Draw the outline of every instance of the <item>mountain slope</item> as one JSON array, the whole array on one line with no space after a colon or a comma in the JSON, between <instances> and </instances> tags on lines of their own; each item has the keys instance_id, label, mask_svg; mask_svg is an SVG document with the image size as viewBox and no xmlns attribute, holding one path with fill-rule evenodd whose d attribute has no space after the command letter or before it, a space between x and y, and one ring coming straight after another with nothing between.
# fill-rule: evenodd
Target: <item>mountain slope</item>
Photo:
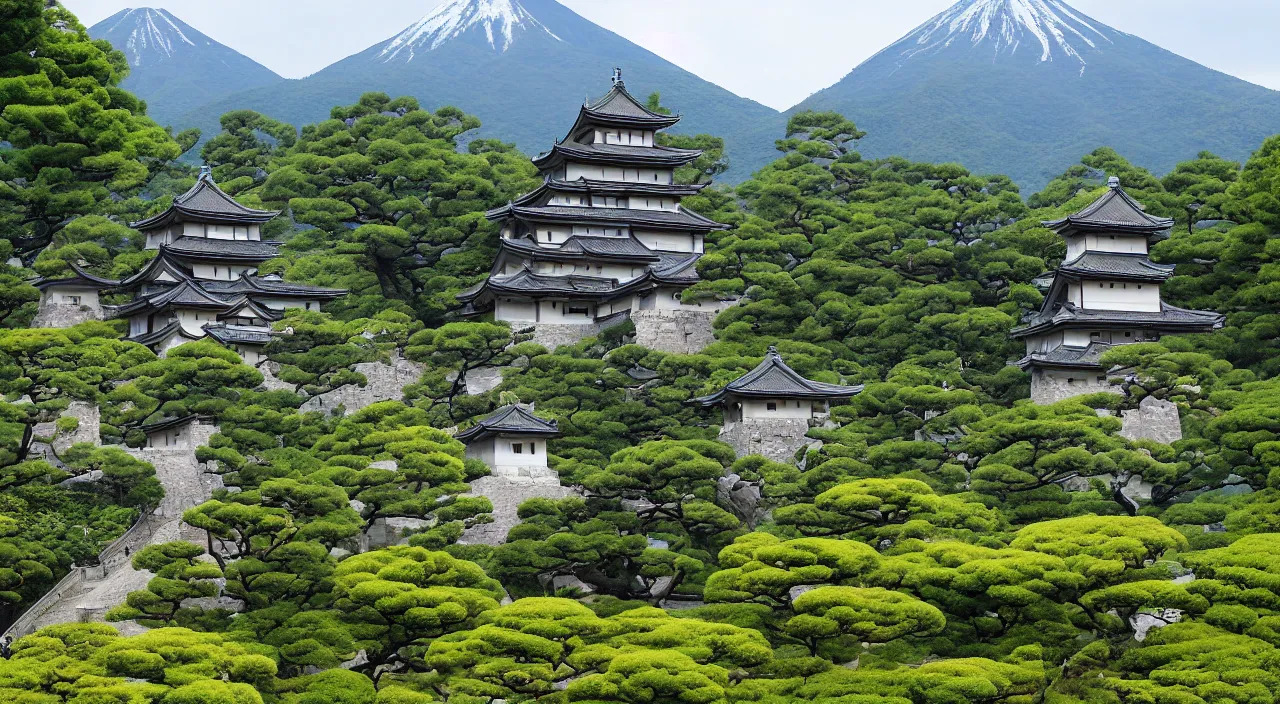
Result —
<instances>
[{"instance_id":1,"label":"mountain slope","mask_svg":"<svg viewBox=\"0 0 1280 704\"><path fill-rule=\"evenodd\" d=\"M867 156L901 155L925 161L958 161L976 172L1008 173L1030 193L1098 146L1112 146L1135 162L1162 173L1206 148L1231 159L1244 159L1266 137L1280 130L1280 93L1214 71L1079 13L1061 0L964 0L860 65L838 83L811 96L791 110L839 110L869 133L858 148Z\"/></svg>"},{"instance_id":2,"label":"mountain slope","mask_svg":"<svg viewBox=\"0 0 1280 704\"><path fill-rule=\"evenodd\" d=\"M731 178L742 179L774 157L772 143L782 129L783 119L777 111L733 94L592 23L553 0L450 0L392 38L328 67L306 79L234 94L198 108L181 121L214 130L217 116L230 109L250 108L297 125L324 119L332 106L353 103L362 92L373 91L415 96L428 109L453 104L483 120L482 135L515 142L528 154L544 151L568 129L585 97L606 92L613 66L623 67L628 87L640 97L660 90L664 105L687 116L675 130L688 133L707 132L724 137L730 143Z\"/></svg>"},{"instance_id":3,"label":"mountain slope","mask_svg":"<svg viewBox=\"0 0 1280 704\"><path fill-rule=\"evenodd\" d=\"M147 101L150 115L162 124L170 124L196 107L235 92L279 82L284 80L269 69L198 31L163 9L131 8L122 11L89 28L89 35L96 39L105 39L127 56L131 72L121 86Z\"/></svg>"}]
</instances>

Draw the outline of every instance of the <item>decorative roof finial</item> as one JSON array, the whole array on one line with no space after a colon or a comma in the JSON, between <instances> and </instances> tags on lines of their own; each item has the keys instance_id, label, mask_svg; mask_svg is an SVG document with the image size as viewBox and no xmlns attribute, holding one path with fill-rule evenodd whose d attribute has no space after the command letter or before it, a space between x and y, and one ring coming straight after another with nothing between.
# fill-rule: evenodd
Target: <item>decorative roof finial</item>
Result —
<instances>
[{"instance_id":1,"label":"decorative roof finial","mask_svg":"<svg viewBox=\"0 0 1280 704\"><path fill-rule=\"evenodd\" d=\"M1108 185L1110 189L1115 190L1120 189L1121 185L1120 178L1117 176L1111 176L1108 180Z\"/></svg>"},{"instance_id":2,"label":"decorative roof finial","mask_svg":"<svg viewBox=\"0 0 1280 704\"><path fill-rule=\"evenodd\" d=\"M199 178L201 180L212 180L212 167L207 164L200 167Z\"/></svg>"},{"instance_id":3,"label":"decorative roof finial","mask_svg":"<svg viewBox=\"0 0 1280 704\"><path fill-rule=\"evenodd\" d=\"M776 357L780 357L776 345L770 345L767 350L767 356Z\"/></svg>"},{"instance_id":4,"label":"decorative roof finial","mask_svg":"<svg viewBox=\"0 0 1280 704\"><path fill-rule=\"evenodd\" d=\"M614 86L619 86L623 85L622 73L622 69L619 67L615 67L613 71L612 82Z\"/></svg>"}]
</instances>

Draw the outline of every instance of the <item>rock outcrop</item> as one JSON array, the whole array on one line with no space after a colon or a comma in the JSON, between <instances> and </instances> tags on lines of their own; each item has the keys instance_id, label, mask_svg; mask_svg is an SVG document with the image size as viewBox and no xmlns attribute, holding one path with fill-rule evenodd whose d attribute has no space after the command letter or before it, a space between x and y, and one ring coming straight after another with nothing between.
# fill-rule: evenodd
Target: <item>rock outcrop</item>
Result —
<instances>
[{"instance_id":1,"label":"rock outcrop","mask_svg":"<svg viewBox=\"0 0 1280 704\"><path fill-rule=\"evenodd\" d=\"M307 400L300 408L301 412L321 412L332 414L340 408L350 413L382 401L401 400L404 395L404 388L419 381L425 369L423 365L404 359L397 354L389 363L380 362L362 363L354 366L355 371L364 375L367 380L365 385L347 385Z\"/></svg>"},{"instance_id":2,"label":"rock outcrop","mask_svg":"<svg viewBox=\"0 0 1280 704\"><path fill-rule=\"evenodd\" d=\"M499 545L505 542L508 531L519 523L518 508L525 501L536 498L561 499L576 495L573 489L561 485L556 471L543 467L523 467L515 470L480 478L472 481L470 495L487 497L493 505L493 522L472 527L465 532L460 542L467 544Z\"/></svg>"},{"instance_id":3,"label":"rock outcrop","mask_svg":"<svg viewBox=\"0 0 1280 704\"><path fill-rule=\"evenodd\" d=\"M1172 402L1148 396L1141 401L1138 408L1122 412L1123 426L1119 434L1130 440L1151 440L1166 444L1171 444L1183 438L1180 415L1178 406Z\"/></svg>"}]
</instances>

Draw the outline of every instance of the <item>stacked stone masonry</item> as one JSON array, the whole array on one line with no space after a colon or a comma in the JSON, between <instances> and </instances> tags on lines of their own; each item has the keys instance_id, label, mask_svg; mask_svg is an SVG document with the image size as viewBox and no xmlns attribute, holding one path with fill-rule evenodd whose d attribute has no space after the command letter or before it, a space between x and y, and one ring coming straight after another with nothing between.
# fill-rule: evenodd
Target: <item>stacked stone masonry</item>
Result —
<instances>
[{"instance_id":1,"label":"stacked stone masonry","mask_svg":"<svg viewBox=\"0 0 1280 704\"><path fill-rule=\"evenodd\" d=\"M775 461L790 464L795 463L797 453L814 441L806 436L810 429L810 421L802 419L792 420L747 420L726 424L720 431L719 440L733 447L738 457L753 455L760 455Z\"/></svg>"},{"instance_id":2,"label":"stacked stone masonry","mask_svg":"<svg viewBox=\"0 0 1280 704\"><path fill-rule=\"evenodd\" d=\"M577 495L574 489L561 486L556 471L544 467L524 467L481 478L471 482L471 495L487 497L493 505L493 522L472 527L465 532L460 542L467 544L500 545L505 542L508 532L519 523L518 508L525 501L536 498L561 499Z\"/></svg>"},{"instance_id":3,"label":"stacked stone masonry","mask_svg":"<svg viewBox=\"0 0 1280 704\"><path fill-rule=\"evenodd\" d=\"M69 328L82 323L103 319L103 312L100 306L78 305L51 303L42 300L36 315L33 319L30 328Z\"/></svg>"},{"instance_id":4,"label":"stacked stone masonry","mask_svg":"<svg viewBox=\"0 0 1280 704\"><path fill-rule=\"evenodd\" d=\"M636 329L636 344L661 352L677 354L696 354L715 342L713 324L717 311L646 310L632 312L631 317Z\"/></svg>"}]
</instances>

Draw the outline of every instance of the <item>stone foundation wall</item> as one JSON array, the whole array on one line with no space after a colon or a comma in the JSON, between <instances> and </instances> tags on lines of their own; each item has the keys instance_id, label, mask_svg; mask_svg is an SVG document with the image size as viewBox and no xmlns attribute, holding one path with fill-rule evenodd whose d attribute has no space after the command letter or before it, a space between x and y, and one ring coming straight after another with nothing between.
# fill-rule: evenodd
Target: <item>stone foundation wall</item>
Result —
<instances>
[{"instance_id":1,"label":"stone foundation wall","mask_svg":"<svg viewBox=\"0 0 1280 704\"><path fill-rule=\"evenodd\" d=\"M1056 378L1038 371L1032 374L1031 399L1041 405L1050 405L1073 397L1100 392L1119 393L1119 388L1107 382L1097 382L1096 377L1102 374L1101 370L1082 370L1074 377L1074 382L1069 384L1063 379Z\"/></svg>"},{"instance_id":2,"label":"stone foundation wall","mask_svg":"<svg viewBox=\"0 0 1280 704\"><path fill-rule=\"evenodd\" d=\"M576 495L575 489L561 486L555 471L545 467L523 467L513 471L505 471L500 475L487 476L472 481L470 495L487 497L493 505L493 522L472 527L465 532L460 542L464 544L500 545L505 541L508 531L519 523L517 511L520 504L530 499L538 498L561 499Z\"/></svg>"},{"instance_id":3,"label":"stone foundation wall","mask_svg":"<svg viewBox=\"0 0 1280 704\"><path fill-rule=\"evenodd\" d=\"M1174 403L1148 396L1140 403L1139 408L1123 412L1123 425L1120 435L1132 441L1145 439L1167 444L1171 444L1183 439L1179 409Z\"/></svg>"},{"instance_id":4,"label":"stone foundation wall","mask_svg":"<svg viewBox=\"0 0 1280 704\"><path fill-rule=\"evenodd\" d=\"M532 326L533 334L531 341L544 347L549 351L553 351L560 346L576 344L587 338L597 336L606 326L598 323L594 324L563 324L539 323Z\"/></svg>"},{"instance_id":5,"label":"stone foundation wall","mask_svg":"<svg viewBox=\"0 0 1280 704\"><path fill-rule=\"evenodd\" d=\"M354 370L366 376L367 382L365 386L347 385L308 400L300 407L302 412L320 411L331 414L339 407L343 407L348 414L379 402L403 399L403 388L419 381L425 369L423 365L396 356L389 364L380 362L362 363L354 366Z\"/></svg>"},{"instance_id":6,"label":"stone foundation wall","mask_svg":"<svg viewBox=\"0 0 1280 704\"><path fill-rule=\"evenodd\" d=\"M100 306L77 305L46 303L42 301L30 327L35 328L67 328L85 322L103 319L103 312Z\"/></svg>"},{"instance_id":7,"label":"stone foundation wall","mask_svg":"<svg viewBox=\"0 0 1280 704\"><path fill-rule=\"evenodd\" d=\"M760 455L775 461L790 464L794 463L796 452L814 442L806 436L810 428L809 420L750 420L727 424L721 429L719 440L733 447L738 457L753 455Z\"/></svg>"},{"instance_id":8,"label":"stone foundation wall","mask_svg":"<svg viewBox=\"0 0 1280 704\"><path fill-rule=\"evenodd\" d=\"M631 317L636 329L636 344L661 352L683 354L696 354L715 341L712 323L718 311L641 310L632 312Z\"/></svg>"}]
</instances>

